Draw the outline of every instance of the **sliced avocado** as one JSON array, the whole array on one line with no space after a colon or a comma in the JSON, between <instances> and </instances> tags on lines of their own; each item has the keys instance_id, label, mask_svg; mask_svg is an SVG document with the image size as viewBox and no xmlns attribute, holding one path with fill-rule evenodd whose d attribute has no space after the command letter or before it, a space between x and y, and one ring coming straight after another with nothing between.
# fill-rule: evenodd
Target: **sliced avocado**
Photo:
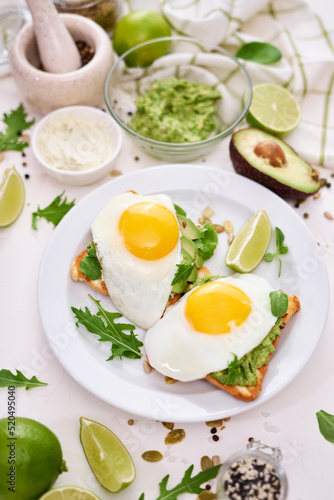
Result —
<instances>
[{"instance_id":1,"label":"sliced avocado","mask_svg":"<svg viewBox=\"0 0 334 500\"><path fill-rule=\"evenodd\" d=\"M182 235L181 238L181 248L187 252L193 260L197 257L198 253L198 249L196 245L193 240L188 237L184 235Z\"/></svg>"},{"instance_id":2,"label":"sliced avocado","mask_svg":"<svg viewBox=\"0 0 334 500\"><path fill-rule=\"evenodd\" d=\"M197 239L201 237L201 234L199 230L193 222L189 219L188 218L181 215L178 215L178 221L179 219L181 233L186 236L192 240Z\"/></svg>"},{"instance_id":3,"label":"sliced avocado","mask_svg":"<svg viewBox=\"0 0 334 500\"><path fill-rule=\"evenodd\" d=\"M176 283L175 283L172 288L172 292L179 293L185 293L187 289L187 282L183 281L181 281Z\"/></svg>"},{"instance_id":4,"label":"sliced avocado","mask_svg":"<svg viewBox=\"0 0 334 500\"><path fill-rule=\"evenodd\" d=\"M270 189L283 198L303 199L313 195L320 189L321 183L316 173L310 164L303 160L299 156L288 144L277 137L264 131L254 128L248 128L239 130L233 134L230 144L230 155L233 166L236 172L257 182Z\"/></svg>"},{"instance_id":5,"label":"sliced avocado","mask_svg":"<svg viewBox=\"0 0 334 500\"><path fill-rule=\"evenodd\" d=\"M197 279L198 271L198 270L196 266L195 265L190 275L187 279L187 281L192 283L193 282Z\"/></svg>"}]
</instances>

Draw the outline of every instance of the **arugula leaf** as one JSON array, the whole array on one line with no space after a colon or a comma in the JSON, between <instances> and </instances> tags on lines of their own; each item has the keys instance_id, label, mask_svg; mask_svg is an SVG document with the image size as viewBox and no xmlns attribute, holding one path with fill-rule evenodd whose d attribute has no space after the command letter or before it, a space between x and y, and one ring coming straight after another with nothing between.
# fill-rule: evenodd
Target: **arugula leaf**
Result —
<instances>
[{"instance_id":1,"label":"arugula leaf","mask_svg":"<svg viewBox=\"0 0 334 500\"><path fill-rule=\"evenodd\" d=\"M30 380L20 371L16 369L16 375L9 370L5 369L0 369L0 387L5 387L12 386L19 387L24 386L28 390L34 387L43 386L49 385L47 383L41 382L34 375Z\"/></svg>"},{"instance_id":2,"label":"arugula leaf","mask_svg":"<svg viewBox=\"0 0 334 500\"><path fill-rule=\"evenodd\" d=\"M47 221L52 223L56 227L62 219L67 213L75 204L75 199L67 204L67 198L62 199L65 192L64 190L60 195L55 198L46 208L42 209L38 206L37 211L32 213L32 228L37 231L37 220L40 218L45 218Z\"/></svg>"},{"instance_id":3,"label":"arugula leaf","mask_svg":"<svg viewBox=\"0 0 334 500\"><path fill-rule=\"evenodd\" d=\"M102 274L102 269L97 257L96 251L96 247L94 242L90 242L87 247L87 253L88 255L83 258L80 263L79 268L87 278L93 281L101 278Z\"/></svg>"},{"instance_id":4,"label":"arugula leaf","mask_svg":"<svg viewBox=\"0 0 334 500\"><path fill-rule=\"evenodd\" d=\"M89 296L98 308L98 313L94 316L86 306L84 311L71 306L72 311L77 319L76 326L80 323L91 333L98 335L101 342L111 342L111 351L112 355L106 361L111 360L118 356L122 360L122 356L127 357L132 359L141 358L142 354L139 349L143 344L133 332L136 326L129 324L115 323L115 319L122 317L121 313L114 313L106 311L100 304L100 300L95 300L90 294ZM128 334L124 333L124 330L131 332Z\"/></svg>"},{"instance_id":5,"label":"arugula leaf","mask_svg":"<svg viewBox=\"0 0 334 500\"><path fill-rule=\"evenodd\" d=\"M279 49L271 44L262 42L258 42L254 41L249 43L244 44L236 53L236 57L246 60L257 62L261 64L271 64L277 62L281 59L282 55Z\"/></svg>"},{"instance_id":6,"label":"arugula leaf","mask_svg":"<svg viewBox=\"0 0 334 500\"><path fill-rule=\"evenodd\" d=\"M4 113L2 120L7 126L5 132L0 132L0 151L11 150L22 152L24 148L30 145L22 140L21 132L24 130L30 128L34 124L35 120L27 121L27 113L24 108L22 102L16 110L12 110L9 114Z\"/></svg>"},{"instance_id":7,"label":"arugula leaf","mask_svg":"<svg viewBox=\"0 0 334 500\"><path fill-rule=\"evenodd\" d=\"M167 485L169 479L169 475L166 475L159 484L159 491L160 493L156 500L177 500L178 496L184 493L190 493L199 494L204 490L200 486L204 483L216 477L220 469L221 465L217 465L215 466L200 472L195 476L191 477L194 466L195 465L191 465L185 472L183 478L180 483L173 488L168 490ZM145 498L144 493L142 493L138 500L144 500Z\"/></svg>"},{"instance_id":8,"label":"arugula leaf","mask_svg":"<svg viewBox=\"0 0 334 500\"><path fill-rule=\"evenodd\" d=\"M201 233L202 237L199 241L199 244L197 244L198 240L194 240L198 247L203 260L207 260L213 256L216 247L218 243L218 236L216 232L208 221L198 228Z\"/></svg>"},{"instance_id":9,"label":"arugula leaf","mask_svg":"<svg viewBox=\"0 0 334 500\"><path fill-rule=\"evenodd\" d=\"M288 296L281 290L277 290L279 291L273 291L269 293L271 304L271 312L274 316L279 317L281 317L285 315L288 309Z\"/></svg>"},{"instance_id":10,"label":"arugula leaf","mask_svg":"<svg viewBox=\"0 0 334 500\"><path fill-rule=\"evenodd\" d=\"M192 263L188 264L179 264L177 265L178 269L171 284L172 286L181 281L186 281L187 279L190 275L194 268L195 264L193 261Z\"/></svg>"},{"instance_id":11,"label":"arugula leaf","mask_svg":"<svg viewBox=\"0 0 334 500\"><path fill-rule=\"evenodd\" d=\"M285 237L282 231L277 227L275 227L276 243L276 251L275 253L271 253L269 252L264 255L264 260L268 262L270 262L274 260L275 257L278 260L279 264L279 273L278 275L280 278L281 274L282 262L279 256L288 253L288 248L284 243Z\"/></svg>"},{"instance_id":12,"label":"arugula leaf","mask_svg":"<svg viewBox=\"0 0 334 500\"><path fill-rule=\"evenodd\" d=\"M332 415L322 410L321 410L316 413L316 414L318 421L319 428L320 432L326 440L327 440L332 443L334 443L334 415Z\"/></svg>"}]
</instances>

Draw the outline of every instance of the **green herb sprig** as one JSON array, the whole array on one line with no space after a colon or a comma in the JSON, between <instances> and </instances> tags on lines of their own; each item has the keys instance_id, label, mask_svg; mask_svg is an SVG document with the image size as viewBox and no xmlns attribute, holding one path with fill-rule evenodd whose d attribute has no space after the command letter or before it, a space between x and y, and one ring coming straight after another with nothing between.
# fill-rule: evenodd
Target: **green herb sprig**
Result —
<instances>
[{"instance_id":1,"label":"green herb sprig","mask_svg":"<svg viewBox=\"0 0 334 500\"><path fill-rule=\"evenodd\" d=\"M171 489L167 489L167 484L169 479L169 475L166 475L159 484L159 495L155 500L177 500L178 496L184 493L200 494L204 489L200 487L203 483L208 481L216 477L220 469L221 465L217 465L215 466L200 472L196 476L191 477L194 466L195 465L191 465L185 472L183 478L180 483ZM143 492L138 500L145 500L145 496Z\"/></svg>"},{"instance_id":2,"label":"green herb sprig","mask_svg":"<svg viewBox=\"0 0 334 500\"><path fill-rule=\"evenodd\" d=\"M276 317L280 317L284 316L287 312L288 308L288 303L289 303L287 294L282 291L283 290L279 290L277 291L273 291L269 293L271 305L271 310L272 314Z\"/></svg>"},{"instance_id":3,"label":"green herb sprig","mask_svg":"<svg viewBox=\"0 0 334 500\"><path fill-rule=\"evenodd\" d=\"M4 113L2 120L6 124L6 129L4 132L0 132L0 151L12 150L21 152L30 144L23 140L21 132L29 128L34 124L35 120L27 121L27 113L23 106L22 102L16 110L12 110L9 114Z\"/></svg>"},{"instance_id":4,"label":"green herb sprig","mask_svg":"<svg viewBox=\"0 0 334 500\"><path fill-rule=\"evenodd\" d=\"M114 320L123 316L119 313L109 312L102 307L99 300L95 300L90 294L89 296L99 310L96 315L92 314L86 306L84 310L73 307L71 309L77 319L76 326L80 323L90 332L101 337L97 340L101 342L111 342L111 356L106 360L108 361L118 357L122 360L122 356L134 359L142 358L142 354L140 348L143 344L134 333L135 326L131 324L116 323Z\"/></svg>"},{"instance_id":5,"label":"green herb sprig","mask_svg":"<svg viewBox=\"0 0 334 500\"><path fill-rule=\"evenodd\" d=\"M38 206L37 211L32 213L32 228L37 231L37 223L38 219L43 218L52 223L56 227L63 218L68 212L75 204L75 199L68 203L66 197L63 198L65 191L63 191L60 195L55 198L48 206L42 209Z\"/></svg>"},{"instance_id":6,"label":"green herb sprig","mask_svg":"<svg viewBox=\"0 0 334 500\"><path fill-rule=\"evenodd\" d=\"M279 263L279 272L278 276L281 277L282 262L279 256L288 253L288 248L284 243L285 237L282 231L277 227L275 228L276 242L276 251L275 253L271 253L269 252L264 255L264 260L268 262L270 262L274 260L276 257Z\"/></svg>"},{"instance_id":7,"label":"green herb sprig","mask_svg":"<svg viewBox=\"0 0 334 500\"><path fill-rule=\"evenodd\" d=\"M79 267L85 276L92 281L100 279L102 275L102 269L96 254L96 246L94 242L90 242L87 246L87 255L81 261Z\"/></svg>"},{"instance_id":8,"label":"green herb sprig","mask_svg":"<svg viewBox=\"0 0 334 500\"><path fill-rule=\"evenodd\" d=\"M16 370L16 375L9 370L5 369L0 369L0 387L6 387L10 386L19 387L24 387L28 390L35 387L49 385L46 383L40 382L35 375L29 380L20 370Z\"/></svg>"}]
</instances>

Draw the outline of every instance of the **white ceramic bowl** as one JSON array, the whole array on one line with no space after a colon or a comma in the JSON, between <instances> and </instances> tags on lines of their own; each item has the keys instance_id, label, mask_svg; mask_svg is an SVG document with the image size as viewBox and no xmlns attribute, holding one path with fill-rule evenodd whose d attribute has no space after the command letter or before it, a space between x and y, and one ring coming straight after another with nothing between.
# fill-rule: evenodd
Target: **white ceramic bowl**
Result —
<instances>
[{"instance_id":1,"label":"white ceramic bowl","mask_svg":"<svg viewBox=\"0 0 334 500\"><path fill-rule=\"evenodd\" d=\"M67 184L84 186L96 182L102 178L111 171L122 146L122 133L120 128L110 115L97 108L86 106L70 106L56 110L42 118L36 126L32 135L31 145L34 155L45 172L62 182ZM91 120L101 120L104 132L110 141L111 147L110 155L107 160L95 167L84 170L65 170L57 168L48 163L42 155L38 142L39 135L49 119L53 116L62 114L80 117ZM86 146L90 147L88 141Z\"/></svg>"}]
</instances>

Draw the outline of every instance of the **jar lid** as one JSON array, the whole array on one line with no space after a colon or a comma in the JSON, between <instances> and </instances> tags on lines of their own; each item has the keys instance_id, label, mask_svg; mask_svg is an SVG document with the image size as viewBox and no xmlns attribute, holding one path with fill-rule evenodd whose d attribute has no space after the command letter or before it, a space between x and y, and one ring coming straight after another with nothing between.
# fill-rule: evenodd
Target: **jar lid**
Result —
<instances>
[{"instance_id":1,"label":"jar lid","mask_svg":"<svg viewBox=\"0 0 334 500\"><path fill-rule=\"evenodd\" d=\"M27 22L31 22L31 15L28 8L21 6L14 6L9 5L0 7L0 77L10 73L9 52L10 46L16 35Z\"/></svg>"}]
</instances>

